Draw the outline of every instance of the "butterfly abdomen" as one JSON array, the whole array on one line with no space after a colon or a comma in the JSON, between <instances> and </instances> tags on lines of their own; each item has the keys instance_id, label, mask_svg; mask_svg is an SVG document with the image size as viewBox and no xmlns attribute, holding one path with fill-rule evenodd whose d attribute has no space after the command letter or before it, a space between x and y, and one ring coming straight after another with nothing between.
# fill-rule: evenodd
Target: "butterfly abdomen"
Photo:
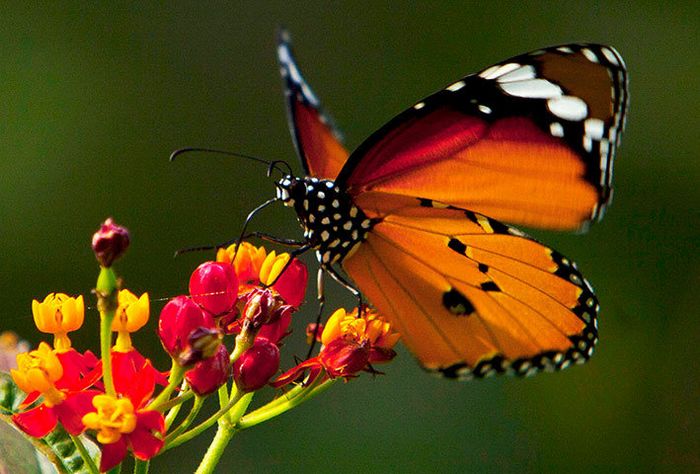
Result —
<instances>
[{"instance_id":1,"label":"butterfly abdomen","mask_svg":"<svg viewBox=\"0 0 700 474\"><path fill-rule=\"evenodd\" d=\"M323 266L341 261L355 250L356 246L365 240L373 222L363 211L354 204L350 196L344 192L331 180L324 180L312 177L298 178L287 176L278 182L278 196L286 206L294 207L301 225L304 229L304 238L317 252L319 261Z\"/></svg>"}]
</instances>

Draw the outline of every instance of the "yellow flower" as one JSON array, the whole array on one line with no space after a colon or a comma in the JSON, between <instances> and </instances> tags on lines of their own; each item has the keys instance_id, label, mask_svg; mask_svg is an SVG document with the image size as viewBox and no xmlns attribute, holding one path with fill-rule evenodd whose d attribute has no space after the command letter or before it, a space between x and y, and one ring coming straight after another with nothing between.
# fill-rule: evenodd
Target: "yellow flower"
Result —
<instances>
[{"instance_id":1,"label":"yellow flower","mask_svg":"<svg viewBox=\"0 0 700 474\"><path fill-rule=\"evenodd\" d=\"M71 348L71 342L66 333L79 329L82 325L84 320L84 305L82 295L75 298L70 297L63 293L50 293L41 303L37 300L33 300L32 305L32 310L35 324L40 331L54 335L54 345L55 349L62 352Z\"/></svg>"},{"instance_id":2,"label":"yellow flower","mask_svg":"<svg viewBox=\"0 0 700 474\"><path fill-rule=\"evenodd\" d=\"M50 406L61 403L64 399L64 395L56 389L54 383L63 377L63 368L56 354L47 343L41 342L38 349L25 353L17 354L17 363L18 369L11 369L11 376L19 388L27 394L37 391L42 393L46 399L46 404Z\"/></svg>"},{"instance_id":3,"label":"yellow flower","mask_svg":"<svg viewBox=\"0 0 700 474\"><path fill-rule=\"evenodd\" d=\"M88 413L83 416L82 421L85 426L90 429L97 430L97 441L103 444L113 444L121 439L122 434L128 434L134 431L137 425L137 417L135 413L134 406L129 398L118 398L108 395L98 395L93 398L93 405L98 411Z\"/></svg>"},{"instance_id":4,"label":"yellow flower","mask_svg":"<svg viewBox=\"0 0 700 474\"><path fill-rule=\"evenodd\" d=\"M118 333L114 349L119 352L129 352L132 348L130 334L139 330L147 323L150 314L149 295L145 293L138 297L128 290L124 289L119 291L118 300L119 305L115 314L111 329Z\"/></svg>"},{"instance_id":5,"label":"yellow flower","mask_svg":"<svg viewBox=\"0 0 700 474\"><path fill-rule=\"evenodd\" d=\"M273 249L266 257L262 264L259 275L261 284L270 285L275 281L291 258L289 253L282 253L278 255Z\"/></svg>"},{"instance_id":6,"label":"yellow flower","mask_svg":"<svg viewBox=\"0 0 700 474\"><path fill-rule=\"evenodd\" d=\"M373 347L385 349L391 349L398 341L400 337L399 333L392 330L390 323L386 321L373 310L366 308L363 309L361 317L358 317L358 312L356 307L352 312L348 313L342 307L332 314L324 328L321 338L322 343L326 345L339 338L350 339L358 343L368 342Z\"/></svg>"}]
</instances>

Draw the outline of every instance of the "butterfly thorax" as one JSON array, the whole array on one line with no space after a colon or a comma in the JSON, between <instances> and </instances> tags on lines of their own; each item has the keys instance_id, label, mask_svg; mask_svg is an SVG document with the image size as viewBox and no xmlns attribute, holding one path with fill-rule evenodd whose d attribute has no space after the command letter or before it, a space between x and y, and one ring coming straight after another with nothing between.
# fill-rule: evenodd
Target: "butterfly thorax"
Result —
<instances>
[{"instance_id":1,"label":"butterfly thorax","mask_svg":"<svg viewBox=\"0 0 700 474\"><path fill-rule=\"evenodd\" d=\"M363 211L354 204L351 196L339 188L333 180L324 180L312 177L299 178L286 176L276 183L277 197L287 206L295 209L299 221L304 230L304 238L317 252L319 262L323 265L328 265L341 261L355 250L356 246L366 239L368 233L372 226L372 222Z\"/></svg>"}]
</instances>

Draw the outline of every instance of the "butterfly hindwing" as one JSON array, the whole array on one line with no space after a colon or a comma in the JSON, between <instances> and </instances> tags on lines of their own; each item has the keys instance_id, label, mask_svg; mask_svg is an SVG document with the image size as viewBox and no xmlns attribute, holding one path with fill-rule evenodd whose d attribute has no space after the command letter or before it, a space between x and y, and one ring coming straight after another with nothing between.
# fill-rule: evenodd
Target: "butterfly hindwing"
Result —
<instances>
[{"instance_id":1,"label":"butterfly hindwing","mask_svg":"<svg viewBox=\"0 0 700 474\"><path fill-rule=\"evenodd\" d=\"M420 102L396 117L372 135L353 153L336 181L354 196L371 191L411 196L417 195L475 211L508 222L549 229L581 229L590 221L601 217L610 198L613 159L624 124L628 100L626 71L621 57L612 47L588 44L553 47L513 58L466 77Z\"/></svg>"},{"instance_id":2,"label":"butterfly hindwing","mask_svg":"<svg viewBox=\"0 0 700 474\"><path fill-rule=\"evenodd\" d=\"M279 33L278 50L278 59L282 76L284 82L289 124L291 133L305 172L309 176L330 179L335 178L347 159L348 153L342 144L342 138L340 133L333 124L332 120L323 110L317 97L305 81L295 60L291 46L288 33L283 30Z\"/></svg>"},{"instance_id":3,"label":"butterfly hindwing","mask_svg":"<svg viewBox=\"0 0 700 474\"><path fill-rule=\"evenodd\" d=\"M477 213L423 199L386 195L381 206L364 210L375 222L367 240L342 262L343 267L374 306L398 328L404 342L426 369L457 378L481 377L501 373L528 375L540 370L554 370L589 359L597 339L596 316L599 304L589 285L570 260L530 238L518 230Z\"/></svg>"}]
</instances>

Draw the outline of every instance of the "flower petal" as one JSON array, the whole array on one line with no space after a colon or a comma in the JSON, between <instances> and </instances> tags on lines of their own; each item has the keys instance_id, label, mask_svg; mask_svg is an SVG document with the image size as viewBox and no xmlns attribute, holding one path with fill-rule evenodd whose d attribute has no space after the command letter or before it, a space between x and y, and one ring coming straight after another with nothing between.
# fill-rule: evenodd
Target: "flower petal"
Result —
<instances>
[{"instance_id":1,"label":"flower petal","mask_svg":"<svg viewBox=\"0 0 700 474\"><path fill-rule=\"evenodd\" d=\"M101 392L94 390L88 390L81 392L75 392L68 395L64 402L54 407L54 412L56 416L68 433L75 435L82 433L86 429L82 421L83 416L89 412L94 410L92 403L93 398Z\"/></svg>"},{"instance_id":2,"label":"flower petal","mask_svg":"<svg viewBox=\"0 0 700 474\"><path fill-rule=\"evenodd\" d=\"M142 460L146 460L151 458L157 454L163 446L164 442L165 424L163 415L159 412L151 410L143 411L137 413L138 420L136 429L128 435L129 445L135 457Z\"/></svg>"},{"instance_id":3,"label":"flower petal","mask_svg":"<svg viewBox=\"0 0 700 474\"><path fill-rule=\"evenodd\" d=\"M105 472L111 469L121 463L127 453L127 444L125 439L121 436L120 440L114 443L103 445L102 449L100 467L100 472Z\"/></svg>"},{"instance_id":4,"label":"flower petal","mask_svg":"<svg viewBox=\"0 0 700 474\"><path fill-rule=\"evenodd\" d=\"M140 407L150 398L154 390L157 371L153 367L148 359L134 355L135 350L126 353L112 352L112 361L114 382L117 393L127 396L131 401L134 407Z\"/></svg>"},{"instance_id":5,"label":"flower petal","mask_svg":"<svg viewBox=\"0 0 700 474\"><path fill-rule=\"evenodd\" d=\"M49 408L44 403L37 407L27 411L13 415L12 418L16 425L24 432L33 437L39 438L43 437L55 428L58 420L54 412L54 408Z\"/></svg>"}]
</instances>

